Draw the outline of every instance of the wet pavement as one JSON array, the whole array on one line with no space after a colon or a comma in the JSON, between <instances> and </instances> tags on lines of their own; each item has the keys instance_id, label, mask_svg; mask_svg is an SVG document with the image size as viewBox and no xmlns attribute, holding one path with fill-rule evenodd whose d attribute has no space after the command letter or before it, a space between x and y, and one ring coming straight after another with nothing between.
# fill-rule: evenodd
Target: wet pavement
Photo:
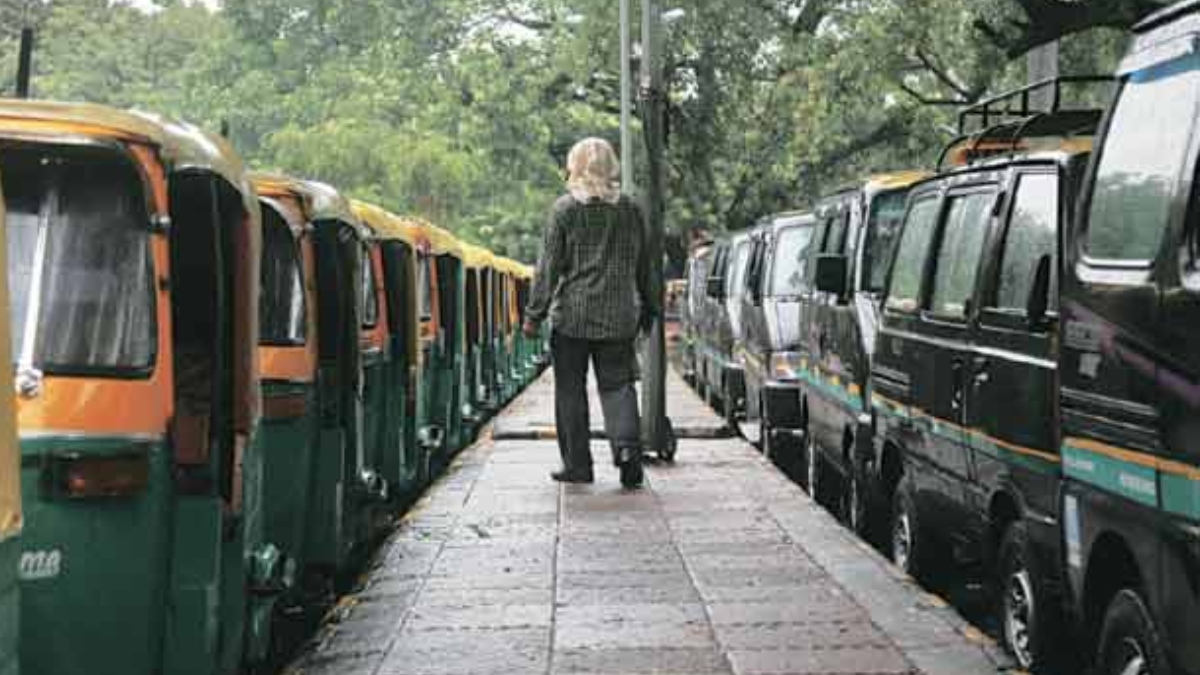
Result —
<instances>
[{"instance_id":1,"label":"wet pavement","mask_svg":"<svg viewBox=\"0 0 1200 675\"><path fill-rule=\"evenodd\" d=\"M379 552L359 591L340 602L315 641L287 672L311 675L409 675L572 674L641 675L918 673L960 675L1002 672L1007 665L996 646L938 599L924 592L824 512L752 447L738 438L695 438L680 440L677 463L650 465L645 490L622 491L605 444L596 441L597 483L583 486L558 486L547 478L558 462L552 435L552 381L548 375L528 390L495 424L503 439L489 438L468 449L411 512ZM723 424L673 375L668 392L676 425L716 436Z\"/></svg>"}]
</instances>

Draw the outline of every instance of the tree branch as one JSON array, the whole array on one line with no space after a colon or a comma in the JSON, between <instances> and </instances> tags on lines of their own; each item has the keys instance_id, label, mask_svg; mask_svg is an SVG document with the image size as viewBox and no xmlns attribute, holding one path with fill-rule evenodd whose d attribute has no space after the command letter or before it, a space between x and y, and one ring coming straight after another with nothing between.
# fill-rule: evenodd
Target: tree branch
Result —
<instances>
[{"instance_id":1,"label":"tree branch","mask_svg":"<svg viewBox=\"0 0 1200 675\"><path fill-rule=\"evenodd\" d=\"M1013 0L1023 12L1024 20L1008 19L997 24L982 18L975 21L974 26L985 38L1004 51L1009 58L1016 58L1033 49L1068 35L1099 27L1127 29L1152 12L1163 7L1165 3L1160 0Z\"/></svg>"}]
</instances>

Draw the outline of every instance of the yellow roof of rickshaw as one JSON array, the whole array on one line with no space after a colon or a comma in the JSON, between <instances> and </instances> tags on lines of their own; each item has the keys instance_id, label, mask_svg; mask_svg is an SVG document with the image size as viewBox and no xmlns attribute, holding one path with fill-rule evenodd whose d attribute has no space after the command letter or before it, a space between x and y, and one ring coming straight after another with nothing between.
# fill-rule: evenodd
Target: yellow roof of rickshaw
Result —
<instances>
[{"instance_id":1,"label":"yellow roof of rickshaw","mask_svg":"<svg viewBox=\"0 0 1200 675\"><path fill-rule=\"evenodd\" d=\"M465 259L463 243L446 230L435 225L419 217L411 216L400 216L399 220L402 225L413 229L418 233L418 237L429 247L429 251L435 255L449 255L456 258Z\"/></svg>"},{"instance_id":2,"label":"yellow roof of rickshaw","mask_svg":"<svg viewBox=\"0 0 1200 675\"><path fill-rule=\"evenodd\" d=\"M465 243L461 244L463 252L464 261L468 268L480 269L487 268L494 268L496 265L496 256L488 249L476 245Z\"/></svg>"},{"instance_id":3,"label":"yellow roof of rickshaw","mask_svg":"<svg viewBox=\"0 0 1200 675\"><path fill-rule=\"evenodd\" d=\"M304 179L300 179L278 174L257 172L251 174L250 179L257 190L267 196L289 195L298 199L304 207L306 217L311 224L320 221L341 221L358 229L361 237L367 234L362 222L351 207L350 201L335 188L322 182Z\"/></svg>"},{"instance_id":4,"label":"yellow roof of rickshaw","mask_svg":"<svg viewBox=\"0 0 1200 675\"><path fill-rule=\"evenodd\" d=\"M105 139L150 145L158 148L165 164L173 171L192 169L211 171L220 175L245 194L253 194L246 179L246 170L240 157L225 140L188 123L140 111L127 111L96 104L14 99L0 99L0 136L30 137L40 139L84 140Z\"/></svg>"},{"instance_id":5,"label":"yellow roof of rickshaw","mask_svg":"<svg viewBox=\"0 0 1200 675\"><path fill-rule=\"evenodd\" d=\"M417 231L403 223L399 217L381 207L360 200L352 199L350 203L353 212L367 228L371 230L376 238L384 240L400 240L415 246L420 240Z\"/></svg>"},{"instance_id":6,"label":"yellow roof of rickshaw","mask_svg":"<svg viewBox=\"0 0 1200 675\"><path fill-rule=\"evenodd\" d=\"M517 278L525 279L532 278L533 273L533 269L511 258L503 257L498 257L496 267L501 271Z\"/></svg>"}]
</instances>

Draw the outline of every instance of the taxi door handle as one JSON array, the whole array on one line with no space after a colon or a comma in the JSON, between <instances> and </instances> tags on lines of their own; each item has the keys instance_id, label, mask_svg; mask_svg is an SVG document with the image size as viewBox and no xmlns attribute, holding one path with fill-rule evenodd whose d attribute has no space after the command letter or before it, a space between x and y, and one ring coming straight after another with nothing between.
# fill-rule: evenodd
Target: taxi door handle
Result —
<instances>
[{"instance_id":1,"label":"taxi door handle","mask_svg":"<svg viewBox=\"0 0 1200 675\"><path fill-rule=\"evenodd\" d=\"M980 386L986 384L990 381L990 376L989 372L990 366L990 359L983 357L975 357L972 362L974 374L973 378L975 386Z\"/></svg>"}]
</instances>

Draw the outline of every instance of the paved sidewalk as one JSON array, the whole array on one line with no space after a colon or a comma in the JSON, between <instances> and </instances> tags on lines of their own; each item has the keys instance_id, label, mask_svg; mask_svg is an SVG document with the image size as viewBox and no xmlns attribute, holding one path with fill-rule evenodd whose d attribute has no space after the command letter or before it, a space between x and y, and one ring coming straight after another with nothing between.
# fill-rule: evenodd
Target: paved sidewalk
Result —
<instances>
[{"instance_id":1,"label":"paved sidewalk","mask_svg":"<svg viewBox=\"0 0 1200 675\"><path fill-rule=\"evenodd\" d=\"M975 675L1001 670L995 646L962 622L952 610L908 581L812 502L752 448L739 439L681 440L677 464L650 466L646 490L622 492L604 444L596 442L597 484L560 487L546 475L557 465L556 445L546 440L483 441L461 455L448 474L423 498L380 552L359 593L343 601L312 647L289 670L310 675L670 674L684 675L793 673ZM547 398L548 377L533 386L513 408L534 423ZM675 378L668 392L676 409L693 395Z\"/></svg>"}]
</instances>

